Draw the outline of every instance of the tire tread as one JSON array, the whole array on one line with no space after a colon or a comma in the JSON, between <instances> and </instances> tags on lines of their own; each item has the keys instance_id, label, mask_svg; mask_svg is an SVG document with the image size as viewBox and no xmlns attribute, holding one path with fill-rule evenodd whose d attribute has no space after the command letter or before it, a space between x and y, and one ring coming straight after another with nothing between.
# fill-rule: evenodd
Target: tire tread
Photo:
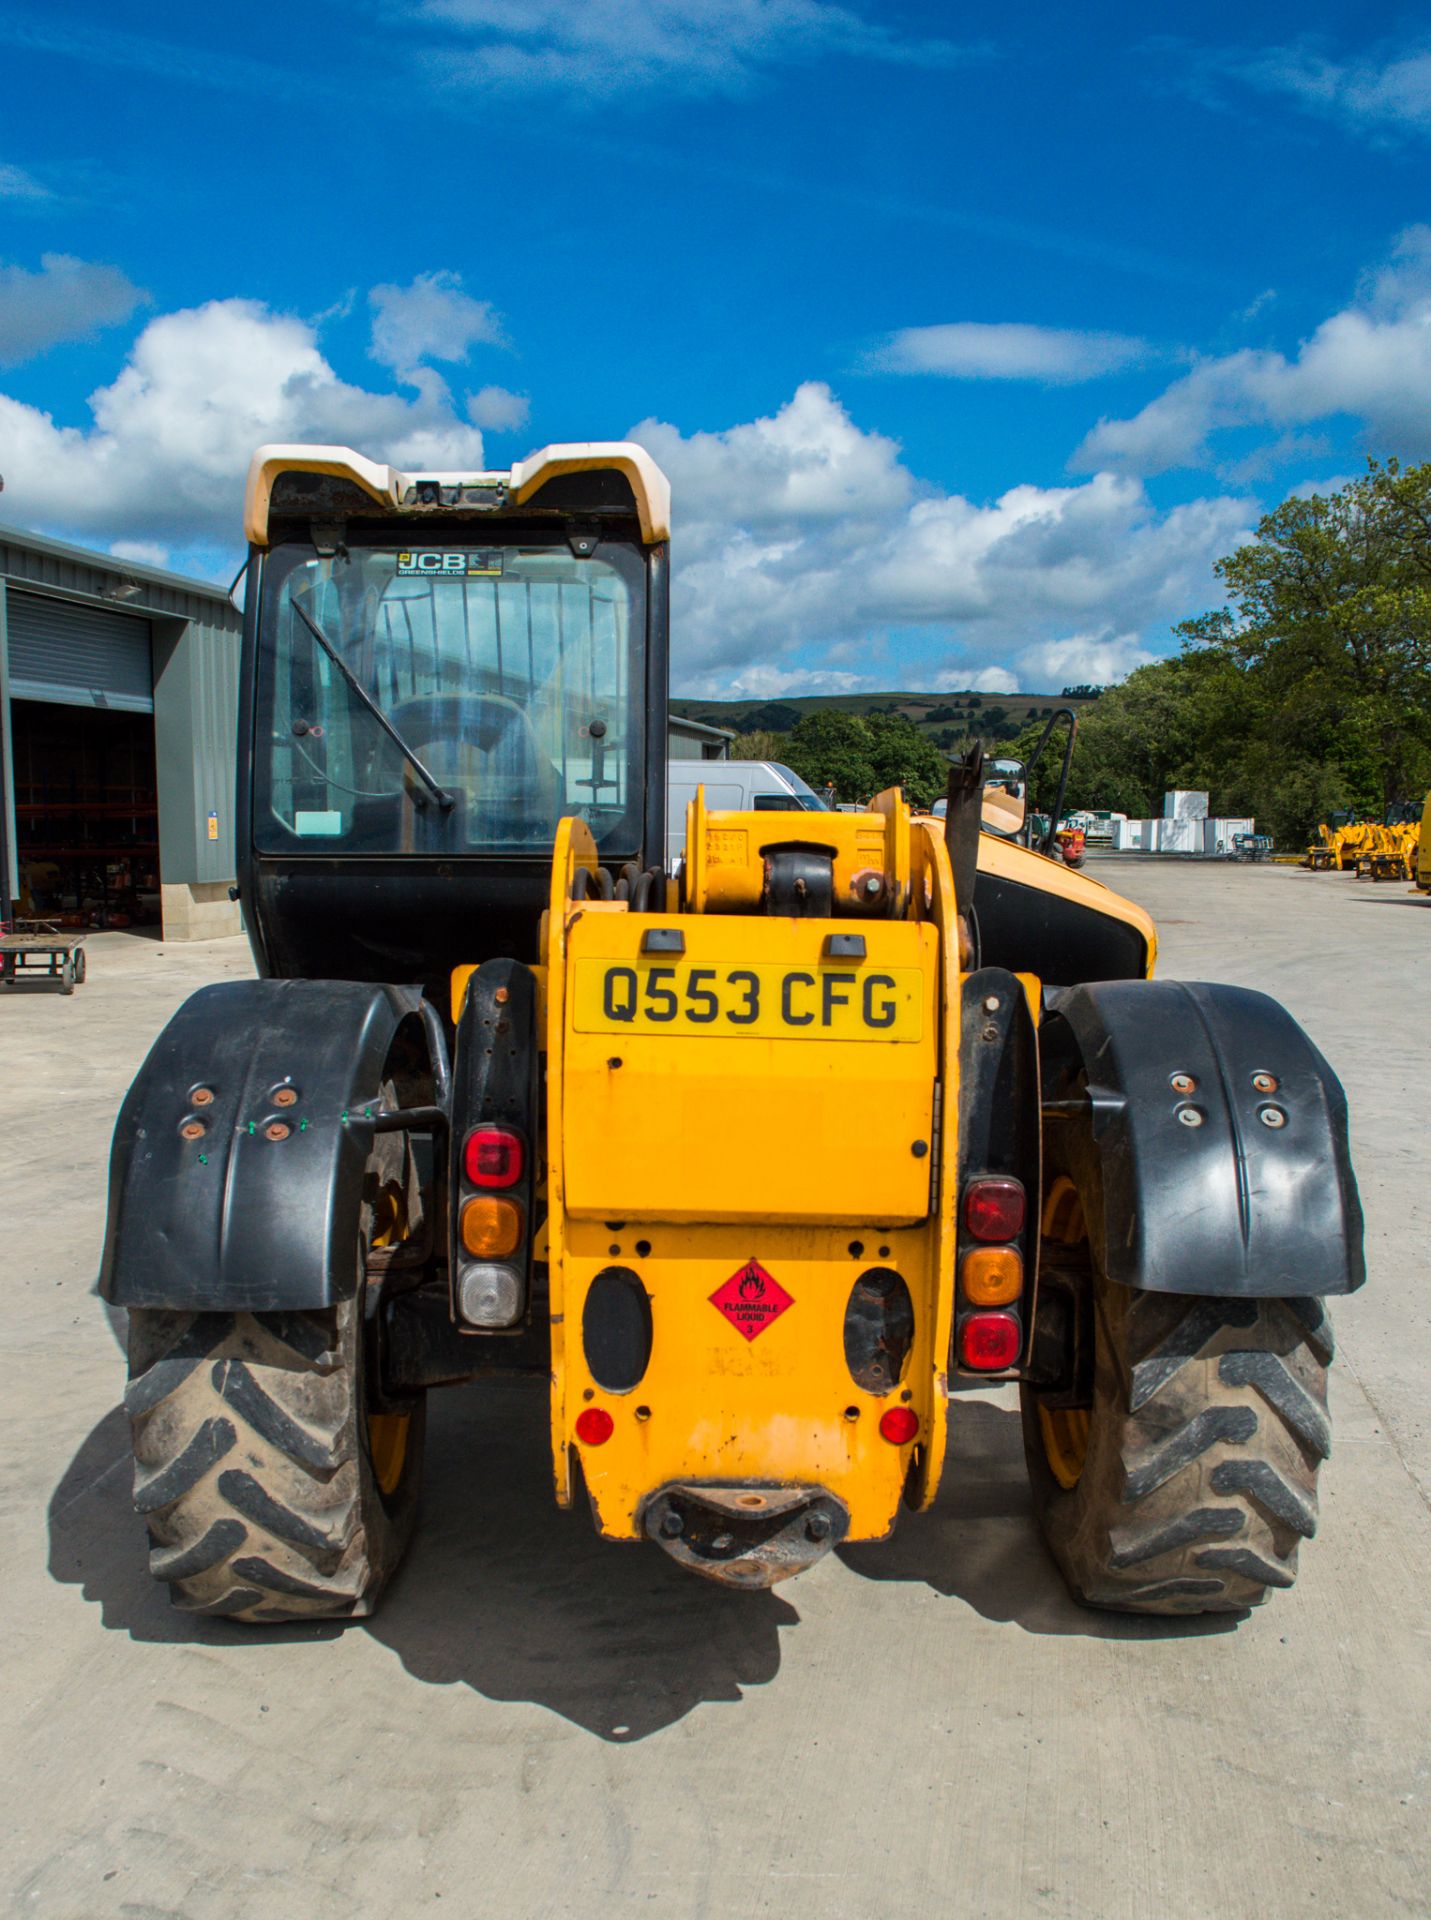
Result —
<instances>
[{"instance_id":1,"label":"tire tread","mask_svg":"<svg viewBox=\"0 0 1431 1920\"><path fill-rule=\"evenodd\" d=\"M1333 1348L1330 1322L1323 1301L1127 1294L1092 1275L1098 1322L1093 1436L1083 1477L1070 1493L1056 1488L1042 1461L1035 1398L1025 1394L1025 1434L1041 1525L1075 1597L1092 1607L1160 1614L1242 1611L1295 1582L1299 1543L1317 1532L1317 1470L1331 1448L1325 1373Z\"/></svg>"},{"instance_id":2,"label":"tire tread","mask_svg":"<svg viewBox=\"0 0 1431 1920\"><path fill-rule=\"evenodd\" d=\"M350 1616L370 1611L376 1594L400 1556L413 1520L422 1438L420 1404L408 1439L414 1458L390 1513L376 1491L359 1426L357 1307L351 1301L322 1313L192 1314L131 1311L131 1377L125 1401L133 1432L136 1506L150 1524L152 1577L168 1584L173 1603L183 1610L245 1620Z\"/></svg>"}]
</instances>

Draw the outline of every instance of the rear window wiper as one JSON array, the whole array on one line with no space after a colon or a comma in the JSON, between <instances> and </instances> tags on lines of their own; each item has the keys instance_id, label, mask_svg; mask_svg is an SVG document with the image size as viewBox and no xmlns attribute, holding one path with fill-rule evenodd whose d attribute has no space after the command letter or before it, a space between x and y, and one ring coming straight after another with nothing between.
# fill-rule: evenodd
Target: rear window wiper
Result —
<instances>
[{"instance_id":1,"label":"rear window wiper","mask_svg":"<svg viewBox=\"0 0 1431 1920\"><path fill-rule=\"evenodd\" d=\"M417 754L404 739L389 717L367 692L315 620L310 616L290 589L288 603L307 627L314 639L337 668L348 686L376 720L381 728L412 767L442 809L449 810L455 806L455 797L444 789Z\"/></svg>"}]
</instances>

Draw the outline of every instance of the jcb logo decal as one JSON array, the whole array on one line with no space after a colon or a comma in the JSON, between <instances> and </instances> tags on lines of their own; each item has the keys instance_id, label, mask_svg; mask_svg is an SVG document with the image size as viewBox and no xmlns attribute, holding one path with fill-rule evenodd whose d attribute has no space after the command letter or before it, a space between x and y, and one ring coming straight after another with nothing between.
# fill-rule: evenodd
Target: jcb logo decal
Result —
<instances>
[{"instance_id":1,"label":"jcb logo decal","mask_svg":"<svg viewBox=\"0 0 1431 1920\"><path fill-rule=\"evenodd\" d=\"M398 569L400 573L424 574L431 573L465 574L468 569L468 557L465 553L453 551L432 551L428 552L403 552L398 555Z\"/></svg>"},{"instance_id":2,"label":"jcb logo decal","mask_svg":"<svg viewBox=\"0 0 1431 1920\"><path fill-rule=\"evenodd\" d=\"M501 575L503 568L503 556L500 550L475 552L464 550L406 550L397 554L396 572L399 577L430 576L449 576L468 577Z\"/></svg>"}]
</instances>

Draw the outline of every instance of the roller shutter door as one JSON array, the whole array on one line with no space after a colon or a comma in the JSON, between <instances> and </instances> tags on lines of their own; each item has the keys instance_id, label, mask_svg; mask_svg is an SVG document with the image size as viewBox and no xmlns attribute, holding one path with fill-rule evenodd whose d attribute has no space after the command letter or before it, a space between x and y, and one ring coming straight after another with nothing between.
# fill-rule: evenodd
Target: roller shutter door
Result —
<instances>
[{"instance_id":1,"label":"roller shutter door","mask_svg":"<svg viewBox=\"0 0 1431 1920\"><path fill-rule=\"evenodd\" d=\"M150 623L136 616L13 590L7 595L10 690L12 697L56 703L145 712L154 711Z\"/></svg>"}]
</instances>

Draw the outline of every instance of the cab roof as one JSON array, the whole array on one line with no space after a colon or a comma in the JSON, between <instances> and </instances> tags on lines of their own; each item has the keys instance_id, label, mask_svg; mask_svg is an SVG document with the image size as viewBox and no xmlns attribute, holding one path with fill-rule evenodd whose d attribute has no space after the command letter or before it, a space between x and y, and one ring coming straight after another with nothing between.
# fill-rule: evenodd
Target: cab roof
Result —
<instances>
[{"instance_id":1,"label":"cab roof","mask_svg":"<svg viewBox=\"0 0 1431 1920\"><path fill-rule=\"evenodd\" d=\"M507 469L475 471L416 469L410 473L369 459L346 446L274 444L259 447L250 464L245 497L245 536L253 546L268 547L275 483L285 476L320 476L356 488L377 514L412 515L449 511L473 514L510 512L528 505L552 481L583 474L618 474L629 487L644 544L653 545L670 537L670 484L647 450L628 441L550 444ZM587 510L577 491L562 489L563 509L576 517Z\"/></svg>"}]
</instances>

